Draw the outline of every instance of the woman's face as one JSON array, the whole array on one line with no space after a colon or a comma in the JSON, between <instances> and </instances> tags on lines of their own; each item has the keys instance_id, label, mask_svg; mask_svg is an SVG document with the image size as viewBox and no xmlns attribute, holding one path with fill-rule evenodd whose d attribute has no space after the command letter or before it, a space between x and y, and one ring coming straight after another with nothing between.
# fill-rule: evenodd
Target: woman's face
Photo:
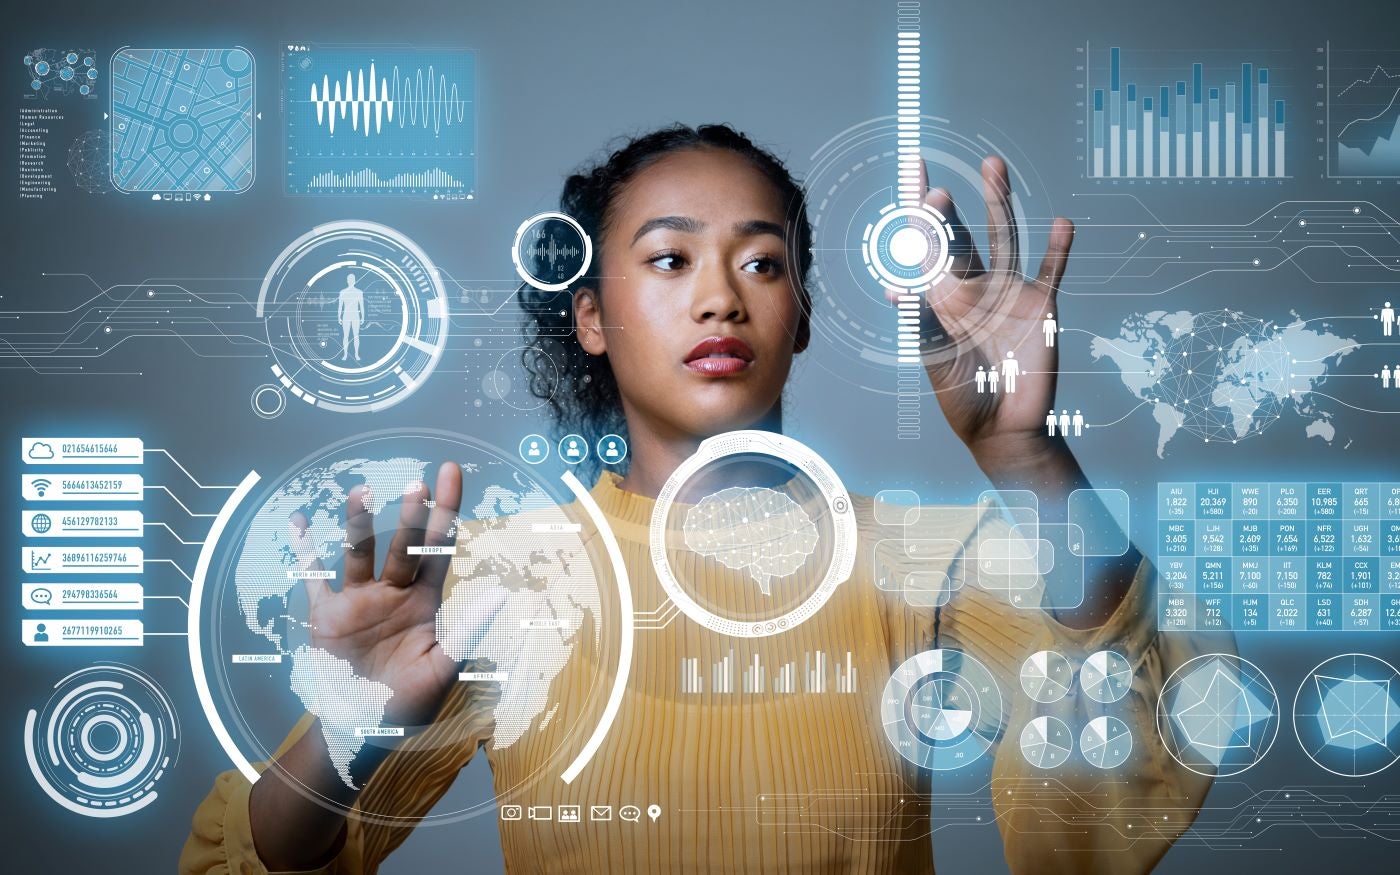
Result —
<instances>
[{"instance_id":1,"label":"woman's face","mask_svg":"<svg viewBox=\"0 0 1400 875\"><path fill-rule=\"evenodd\" d=\"M726 150L703 148L672 153L637 173L613 203L601 244L598 268L602 295L584 289L575 298L579 340L589 354L607 354L619 387L630 430L637 436L642 427L661 439L693 439L757 425L776 411L794 354L805 345L805 326L795 277L788 263L784 204L776 187L746 159Z\"/></svg>"}]
</instances>

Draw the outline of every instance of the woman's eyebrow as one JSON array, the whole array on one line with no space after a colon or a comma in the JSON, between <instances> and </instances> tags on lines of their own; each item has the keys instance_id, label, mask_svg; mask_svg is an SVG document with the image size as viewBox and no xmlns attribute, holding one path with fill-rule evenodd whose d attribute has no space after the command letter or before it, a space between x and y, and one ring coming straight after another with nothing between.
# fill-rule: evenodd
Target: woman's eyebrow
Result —
<instances>
[{"instance_id":1,"label":"woman's eyebrow","mask_svg":"<svg viewBox=\"0 0 1400 875\"><path fill-rule=\"evenodd\" d=\"M767 220L749 220L744 222L736 223L733 229L735 236L746 237L770 234L786 240L786 231L783 225Z\"/></svg>"},{"instance_id":2,"label":"woman's eyebrow","mask_svg":"<svg viewBox=\"0 0 1400 875\"><path fill-rule=\"evenodd\" d=\"M643 223L635 233L632 242L634 244L649 232L658 229L666 229L689 233L700 233L706 225L697 219L681 216L663 216L650 219Z\"/></svg>"}]
</instances>

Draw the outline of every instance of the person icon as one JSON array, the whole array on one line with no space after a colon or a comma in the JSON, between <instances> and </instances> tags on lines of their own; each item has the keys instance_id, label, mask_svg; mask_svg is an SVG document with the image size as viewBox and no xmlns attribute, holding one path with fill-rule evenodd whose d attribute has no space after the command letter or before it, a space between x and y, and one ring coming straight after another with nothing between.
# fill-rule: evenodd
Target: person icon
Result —
<instances>
[{"instance_id":1,"label":"person icon","mask_svg":"<svg viewBox=\"0 0 1400 875\"><path fill-rule=\"evenodd\" d=\"M1045 421L1047 428L1047 436L1054 437L1056 433L1057 418L1056 417L1055 411L1052 407L1049 411Z\"/></svg>"},{"instance_id":2,"label":"person icon","mask_svg":"<svg viewBox=\"0 0 1400 875\"><path fill-rule=\"evenodd\" d=\"M976 393L981 394L986 392L987 374L984 366L979 365L975 375Z\"/></svg>"},{"instance_id":3,"label":"person icon","mask_svg":"<svg viewBox=\"0 0 1400 875\"><path fill-rule=\"evenodd\" d=\"M531 457L539 457L541 454L541 449L538 441L533 440L529 442L527 449L527 455Z\"/></svg>"},{"instance_id":4,"label":"person icon","mask_svg":"<svg viewBox=\"0 0 1400 875\"><path fill-rule=\"evenodd\" d=\"M1386 301L1380 313L1380 318L1382 325L1383 335L1387 337L1391 336L1395 331L1397 320L1396 312L1391 303L1392 302Z\"/></svg>"},{"instance_id":5,"label":"person icon","mask_svg":"<svg viewBox=\"0 0 1400 875\"><path fill-rule=\"evenodd\" d=\"M1019 363L1016 359L1013 351L1008 351L1006 355L1006 359L1002 364L1002 372L1004 379L1005 392L1009 394L1014 392L1016 387L1016 379L1020 372Z\"/></svg>"},{"instance_id":6,"label":"person icon","mask_svg":"<svg viewBox=\"0 0 1400 875\"><path fill-rule=\"evenodd\" d=\"M1070 436L1071 422L1071 418L1067 410L1061 409L1058 422L1062 438Z\"/></svg>"},{"instance_id":7,"label":"person icon","mask_svg":"<svg viewBox=\"0 0 1400 875\"><path fill-rule=\"evenodd\" d=\"M614 440L608 440L605 445L603 456L610 461L615 461L619 455L618 443Z\"/></svg>"},{"instance_id":8,"label":"person icon","mask_svg":"<svg viewBox=\"0 0 1400 875\"><path fill-rule=\"evenodd\" d=\"M1379 375L1381 381L1382 387L1387 389L1390 388L1392 373L1388 366L1383 366Z\"/></svg>"},{"instance_id":9,"label":"person icon","mask_svg":"<svg viewBox=\"0 0 1400 875\"><path fill-rule=\"evenodd\" d=\"M992 366L988 372L988 389L991 394L995 394L999 391L1000 375L996 366Z\"/></svg>"},{"instance_id":10,"label":"person icon","mask_svg":"<svg viewBox=\"0 0 1400 875\"><path fill-rule=\"evenodd\" d=\"M1057 322L1053 313L1047 313L1043 322L1043 327L1044 343L1047 348L1051 348L1055 347L1058 328Z\"/></svg>"},{"instance_id":11,"label":"person icon","mask_svg":"<svg viewBox=\"0 0 1400 875\"><path fill-rule=\"evenodd\" d=\"M1073 415L1072 422L1074 430L1074 434L1077 438L1081 436L1086 423L1084 418L1080 410L1076 409Z\"/></svg>"},{"instance_id":12,"label":"person icon","mask_svg":"<svg viewBox=\"0 0 1400 875\"><path fill-rule=\"evenodd\" d=\"M350 356L353 342L353 357L355 361L360 361L359 341L360 331L365 319L364 292L356 286L356 274L348 273L346 279L347 285L339 293L337 303L337 319L342 329L342 361L346 361Z\"/></svg>"},{"instance_id":13,"label":"person icon","mask_svg":"<svg viewBox=\"0 0 1400 875\"><path fill-rule=\"evenodd\" d=\"M581 454L580 442L575 438L570 438L566 444L565 455L571 458L578 458Z\"/></svg>"},{"instance_id":14,"label":"person icon","mask_svg":"<svg viewBox=\"0 0 1400 875\"><path fill-rule=\"evenodd\" d=\"M33 639L34 643L45 643L49 642L49 635L46 630L46 625L43 623L38 623Z\"/></svg>"}]
</instances>

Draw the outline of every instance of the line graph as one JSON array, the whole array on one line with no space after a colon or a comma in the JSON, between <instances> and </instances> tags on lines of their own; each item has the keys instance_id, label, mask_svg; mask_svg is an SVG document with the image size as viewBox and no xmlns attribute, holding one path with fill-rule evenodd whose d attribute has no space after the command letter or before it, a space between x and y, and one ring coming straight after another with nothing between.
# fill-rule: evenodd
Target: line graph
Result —
<instances>
[{"instance_id":1,"label":"line graph","mask_svg":"<svg viewBox=\"0 0 1400 875\"><path fill-rule=\"evenodd\" d=\"M393 46L291 45L283 54L283 86L287 163L286 189L289 194L333 195L338 194L397 195L457 199L474 198L476 171L475 57L464 49L422 49Z\"/></svg>"},{"instance_id":2,"label":"line graph","mask_svg":"<svg viewBox=\"0 0 1400 875\"><path fill-rule=\"evenodd\" d=\"M1400 178L1400 53L1392 50L1360 50L1335 48L1329 43L1326 48L1326 76L1327 176L1335 178Z\"/></svg>"}]
</instances>

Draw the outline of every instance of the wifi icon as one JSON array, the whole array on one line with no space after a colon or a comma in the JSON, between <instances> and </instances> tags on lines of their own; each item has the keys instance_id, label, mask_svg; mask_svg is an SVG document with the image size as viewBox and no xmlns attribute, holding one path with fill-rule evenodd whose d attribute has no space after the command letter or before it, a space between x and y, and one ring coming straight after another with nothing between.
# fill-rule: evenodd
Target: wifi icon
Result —
<instances>
[{"instance_id":1,"label":"wifi icon","mask_svg":"<svg viewBox=\"0 0 1400 875\"><path fill-rule=\"evenodd\" d=\"M37 478L31 482L39 499L44 498L47 491L51 485L51 481L43 478Z\"/></svg>"}]
</instances>

